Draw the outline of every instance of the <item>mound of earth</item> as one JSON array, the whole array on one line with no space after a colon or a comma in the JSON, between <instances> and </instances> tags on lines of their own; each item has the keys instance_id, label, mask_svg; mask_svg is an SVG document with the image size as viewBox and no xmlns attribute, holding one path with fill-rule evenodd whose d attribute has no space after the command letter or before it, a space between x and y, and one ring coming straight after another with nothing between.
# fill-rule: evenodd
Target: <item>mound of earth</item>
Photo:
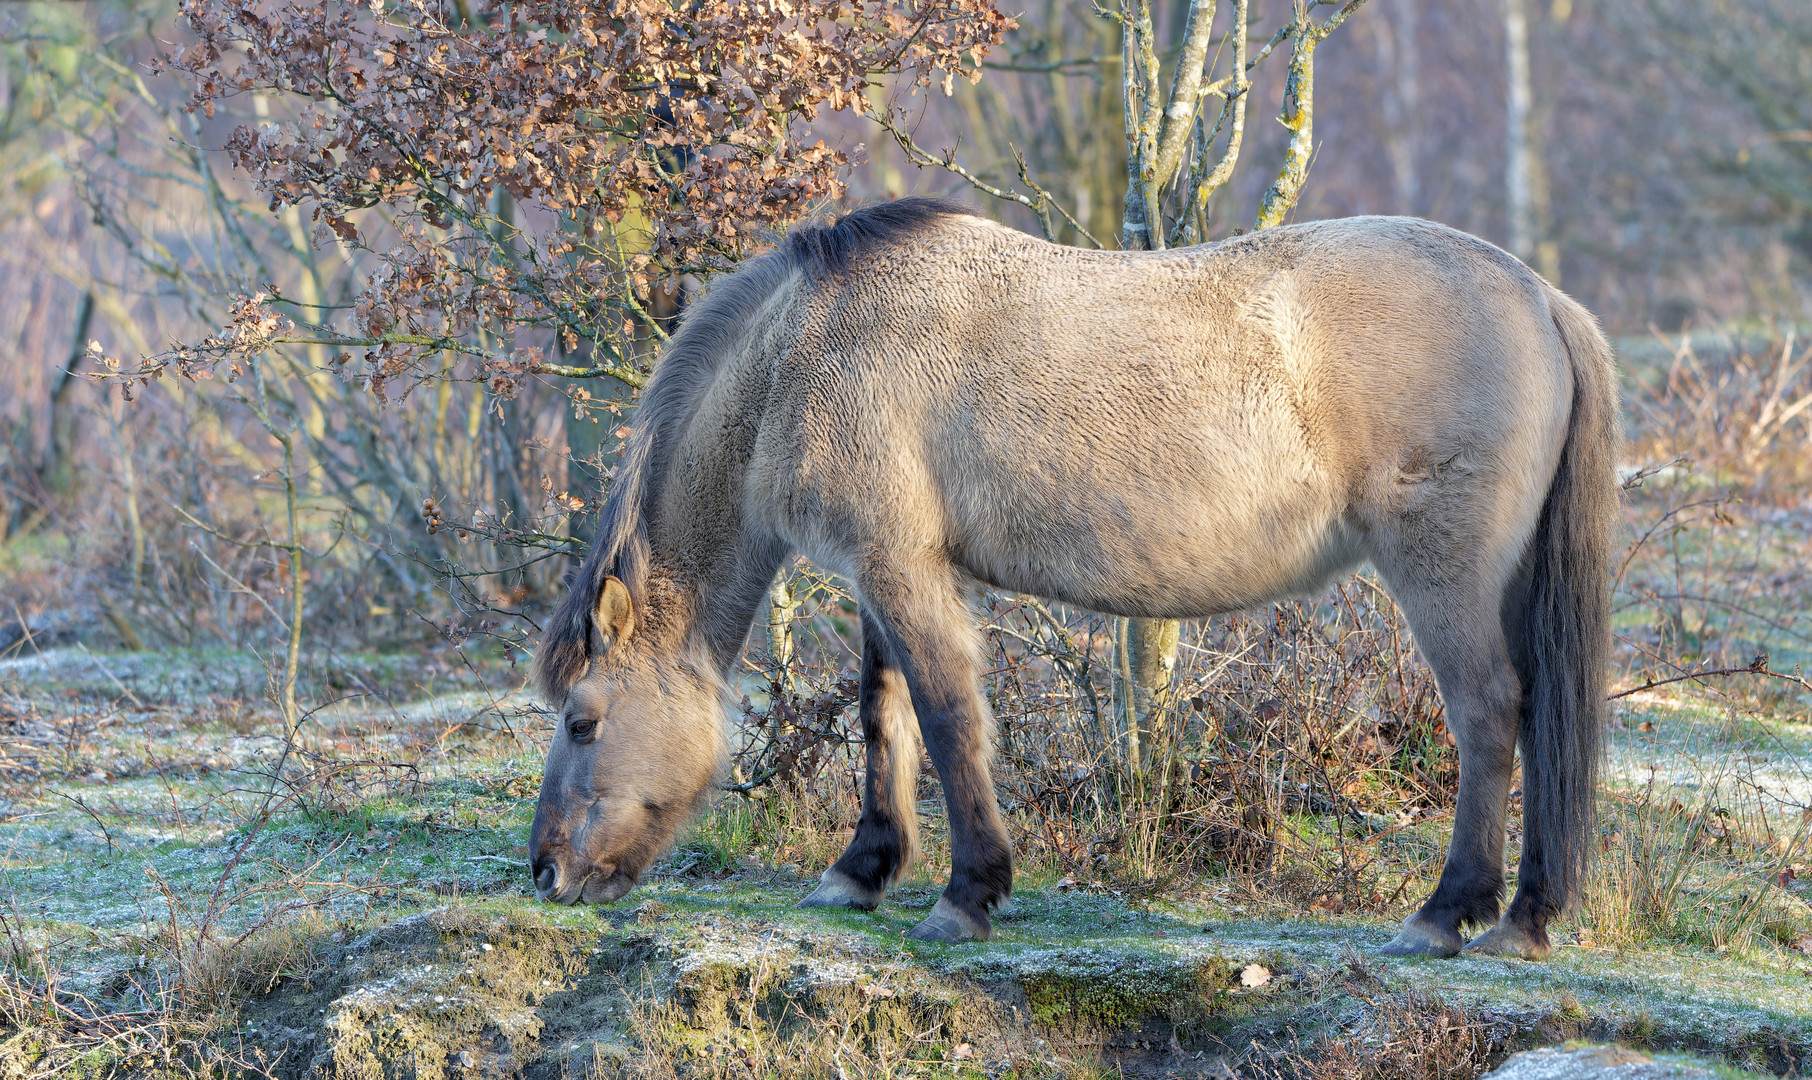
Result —
<instances>
[{"instance_id":1,"label":"mound of earth","mask_svg":"<svg viewBox=\"0 0 1812 1080\"><path fill-rule=\"evenodd\" d=\"M1477 1075L1519 1049L1586 1039L1696 1052L1739 1066L1788 1073L1812 1050L1812 981L1801 971L1706 970L1702 957L1631 956L1565 946L1545 965L1488 958L1386 961L1371 955L1389 936L1387 928L1354 922L1198 921L1183 913L1140 911L1109 895L1050 891L1022 893L991 943L939 947L902 937L935 898L929 890L902 895L874 915L795 911L796 883L727 886L665 881L612 908L556 909L512 899L450 905L320 944L312 973L284 979L239 1011L241 1052L278 1077L372 1080L692 1074L765 1076L822 1057L826 1075L861 1075L881 1065L980 1075L1065 1075L1080 1062L1117 1067L1124 1076L1224 1076L1255 1065L1301 1073L1306 1062L1350 1063L1355 1075L1398 1075L1382 1066L1400 1054L1449 1055L1462 1075Z\"/></svg>"}]
</instances>

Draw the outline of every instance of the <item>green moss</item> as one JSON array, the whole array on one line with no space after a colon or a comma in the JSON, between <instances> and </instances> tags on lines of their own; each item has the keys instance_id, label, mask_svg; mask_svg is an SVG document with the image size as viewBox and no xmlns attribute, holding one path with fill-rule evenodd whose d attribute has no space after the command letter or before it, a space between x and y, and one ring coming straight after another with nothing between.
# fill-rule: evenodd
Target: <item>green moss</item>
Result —
<instances>
[{"instance_id":1,"label":"green moss","mask_svg":"<svg viewBox=\"0 0 1812 1080\"><path fill-rule=\"evenodd\" d=\"M112 1075L119 1063L118 1055L110 1048L102 1047L90 1051L79 1058L69 1066L67 1075L73 1080L95 1080Z\"/></svg>"},{"instance_id":2,"label":"green moss","mask_svg":"<svg viewBox=\"0 0 1812 1080\"><path fill-rule=\"evenodd\" d=\"M1049 1025L1082 1024L1110 1031L1129 1029L1156 1013L1172 1020L1203 1017L1211 1011L1214 995L1232 984L1225 966L1213 961L1190 963L1139 952L1072 949L1050 953L1022 963L1020 978L1034 1021Z\"/></svg>"}]
</instances>

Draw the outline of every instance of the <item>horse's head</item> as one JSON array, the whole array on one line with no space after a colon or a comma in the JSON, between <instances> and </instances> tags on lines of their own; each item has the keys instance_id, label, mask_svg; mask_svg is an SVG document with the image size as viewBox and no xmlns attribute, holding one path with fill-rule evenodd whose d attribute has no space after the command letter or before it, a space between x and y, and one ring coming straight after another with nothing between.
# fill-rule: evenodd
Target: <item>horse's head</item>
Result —
<instances>
[{"instance_id":1,"label":"horse's head","mask_svg":"<svg viewBox=\"0 0 1812 1080\"><path fill-rule=\"evenodd\" d=\"M530 839L530 858L538 898L564 904L611 902L627 892L708 795L722 752L722 691L707 662L651 634L636 634L637 610L625 585L613 575L600 590L587 647L591 662L566 692L550 747Z\"/></svg>"}]
</instances>

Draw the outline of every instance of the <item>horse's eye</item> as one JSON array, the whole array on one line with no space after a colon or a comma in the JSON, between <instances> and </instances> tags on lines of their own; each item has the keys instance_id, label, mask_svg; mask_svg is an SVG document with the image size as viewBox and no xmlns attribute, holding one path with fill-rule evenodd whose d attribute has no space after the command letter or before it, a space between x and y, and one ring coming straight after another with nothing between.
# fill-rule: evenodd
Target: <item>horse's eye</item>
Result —
<instances>
[{"instance_id":1,"label":"horse's eye","mask_svg":"<svg viewBox=\"0 0 1812 1080\"><path fill-rule=\"evenodd\" d=\"M587 740L593 733L596 726L596 720L584 718L573 718L569 723L569 733L576 740Z\"/></svg>"}]
</instances>

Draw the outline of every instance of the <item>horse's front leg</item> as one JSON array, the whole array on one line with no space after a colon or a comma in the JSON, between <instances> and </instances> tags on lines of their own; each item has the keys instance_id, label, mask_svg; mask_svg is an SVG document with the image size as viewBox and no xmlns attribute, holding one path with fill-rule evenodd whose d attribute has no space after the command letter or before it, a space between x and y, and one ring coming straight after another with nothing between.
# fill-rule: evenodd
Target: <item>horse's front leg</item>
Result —
<instances>
[{"instance_id":1,"label":"horse's front leg","mask_svg":"<svg viewBox=\"0 0 1812 1080\"><path fill-rule=\"evenodd\" d=\"M991 935L990 911L1009 897L1012 883L1011 851L995 798L988 765L991 749L992 724L978 685L980 669L976 632L955 573L947 562L929 556L913 563L878 563L866 568L857 582L865 612L865 635L873 630L902 671L925 744L944 788L952 843L952 870L948 885L929 917L908 933L916 939L949 942L988 939Z\"/></svg>"},{"instance_id":2,"label":"horse's front leg","mask_svg":"<svg viewBox=\"0 0 1812 1080\"><path fill-rule=\"evenodd\" d=\"M820 886L800 902L802 907L845 907L873 911L891 885L900 877L917 853L916 785L920 766L919 744L910 694L902 669L887 656L882 632L863 615L863 656L858 706L867 759L863 808L852 842L840 858L823 874Z\"/></svg>"}]
</instances>

